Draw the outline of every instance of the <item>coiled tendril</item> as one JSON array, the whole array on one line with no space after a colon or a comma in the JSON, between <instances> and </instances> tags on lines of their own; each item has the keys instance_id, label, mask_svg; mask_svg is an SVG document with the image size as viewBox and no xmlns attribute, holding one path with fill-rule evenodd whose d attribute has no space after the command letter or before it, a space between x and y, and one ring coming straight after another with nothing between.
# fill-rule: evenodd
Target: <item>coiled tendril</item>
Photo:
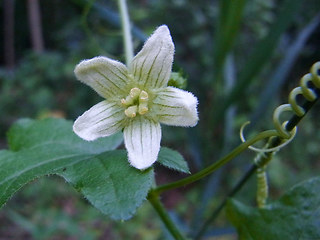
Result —
<instances>
[{"instance_id":1,"label":"coiled tendril","mask_svg":"<svg viewBox=\"0 0 320 240\"><path fill-rule=\"evenodd\" d=\"M274 124L276 129L281 135L282 138L290 138L290 131L295 127L288 126L280 124L280 116L282 112L287 111L292 111L297 117L301 119L306 113L309 109L304 105L309 105L305 103L302 107L297 100L298 95L302 95L308 102L315 102L319 98L320 84L320 62L316 62L311 68L310 73L306 74L301 78L300 82L300 86L295 88L290 92L289 97L289 104L282 105L275 109L273 117Z\"/></svg>"},{"instance_id":2,"label":"coiled tendril","mask_svg":"<svg viewBox=\"0 0 320 240\"><path fill-rule=\"evenodd\" d=\"M268 188L266 171L266 167L275 153L290 142L294 137L296 133L296 126L305 115L307 112L319 98L320 94L320 62L316 62L311 68L310 73L304 75L300 81L300 86L293 89L289 95L289 104L283 104L276 108L273 115L273 123L279 135L278 137L274 137L270 139L263 149L256 148L251 146L249 148L254 151L259 152L254 161L257 168L257 201L258 207L264 207L268 196ZM284 111L289 111L294 114L290 120L281 123L280 116ZM306 100L303 105L299 104L297 98L299 94ZM240 130L240 138L244 143L243 131L244 127L249 123L245 123Z\"/></svg>"}]
</instances>

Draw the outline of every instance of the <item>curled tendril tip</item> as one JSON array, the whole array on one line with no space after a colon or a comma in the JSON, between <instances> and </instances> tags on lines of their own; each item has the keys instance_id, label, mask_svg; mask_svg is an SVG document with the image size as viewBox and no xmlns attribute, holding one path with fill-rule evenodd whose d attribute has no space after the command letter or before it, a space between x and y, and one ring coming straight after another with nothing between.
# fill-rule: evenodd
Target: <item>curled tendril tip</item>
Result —
<instances>
[{"instance_id":1,"label":"curled tendril tip","mask_svg":"<svg viewBox=\"0 0 320 240\"><path fill-rule=\"evenodd\" d=\"M290 143L292 141L296 134L297 130L296 126L291 133L290 136L290 138L285 140L281 145L271 148L264 149L262 148L257 148L253 146L249 146L248 148L253 151L260 153L274 152L278 151L283 147ZM241 127L240 132L240 138L242 142L246 142L246 140L243 133L245 127L249 124L250 124L250 121L246 121ZM288 122L286 122L282 124L284 125Z\"/></svg>"}]
</instances>

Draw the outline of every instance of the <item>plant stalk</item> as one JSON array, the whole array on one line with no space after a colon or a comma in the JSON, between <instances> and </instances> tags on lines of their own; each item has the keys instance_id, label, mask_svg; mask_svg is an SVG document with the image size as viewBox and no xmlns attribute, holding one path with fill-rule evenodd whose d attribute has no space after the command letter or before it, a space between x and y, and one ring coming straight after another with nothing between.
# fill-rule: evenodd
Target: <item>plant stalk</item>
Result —
<instances>
[{"instance_id":1,"label":"plant stalk","mask_svg":"<svg viewBox=\"0 0 320 240\"><path fill-rule=\"evenodd\" d=\"M250 168L243 176L240 180L230 192L226 196L218 206L213 212L209 218L207 219L199 230L195 235L195 240L199 240L204 234L207 229L217 217L226 204L228 199L234 196L245 184L256 171L258 167L256 164L252 164ZM306 113L302 116L298 116L294 114L289 120L285 127L285 129L289 132L291 132L299 123L305 116L309 110L313 107L315 103L319 100L320 92L319 90L315 88L314 91L315 91L317 95L317 99L311 102L310 101L306 101L302 106ZM281 143L282 139L280 137L276 137L271 141L270 148L277 146ZM268 159L272 153L273 152L268 152L270 153L266 153L265 159Z\"/></svg>"},{"instance_id":2,"label":"plant stalk","mask_svg":"<svg viewBox=\"0 0 320 240\"><path fill-rule=\"evenodd\" d=\"M203 178L212 173L228 162L234 158L249 147L251 145L263 139L265 139L274 136L279 136L279 133L275 130L269 130L262 132L257 135L251 139L245 142L240 145L227 155L204 169L190 176L177 181L156 187L153 191L154 191L158 194L161 194L163 192L190 184L199 180Z\"/></svg>"},{"instance_id":3,"label":"plant stalk","mask_svg":"<svg viewBox=\"0 0 320 240\"><path fill-rule=\"evenodd\" d=\"M125 57L126 63L128 67L133 58L133 48L131 30L130 23L127 5L126 2L126 0L118 0L118 3L120 12L122 27L123 37L124 41Z\"/></svg>"},{"instance_id":4,"label":"plant stalk","mask_svg":"<svg viewBox=\"0 0 320 240\"><path fill-rule=\"evenodd\" d=\"M160 201L159 196L154 190L152 190L149 192L148 199L149 201L158 214L164 224L174 238L174 239L179 240L183 240L185 239L176 226L172 221L169 216L166 210Z\"/></svg>"}]
</instances>

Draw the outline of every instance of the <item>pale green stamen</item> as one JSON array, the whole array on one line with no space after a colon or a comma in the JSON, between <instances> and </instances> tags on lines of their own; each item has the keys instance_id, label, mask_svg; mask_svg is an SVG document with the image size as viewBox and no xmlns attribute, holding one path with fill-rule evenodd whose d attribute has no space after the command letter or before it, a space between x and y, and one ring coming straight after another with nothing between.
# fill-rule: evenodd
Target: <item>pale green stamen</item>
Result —
<instances>
[{"instance_id":1,"label":"pale green stamen","mask_svg":"<svg viewBox=\"0 0 320 240\"><path fill-rule=\"evenodd\" d=\"M131 118L135 117L137 113L138 107L135 105L133 106L128 107L125 111L126 116L127 116Z\"/></svg>"},{"instance_id":2,"label":"pale green stamen","mask_svg":"<svg viewBox=\"0 0 320 240\"><path fill-rule=\"evenodd\" d=\"M149 109L148 110L148 106L149 96L147 92L139 89L140 88L132 88L130 91L129 95L125 98L121 99L121 103L126 109L124 112L126 116L127 116L131 118L135 117L138 114L143 115L147 113Z\"/></svg>"}]
</instances>

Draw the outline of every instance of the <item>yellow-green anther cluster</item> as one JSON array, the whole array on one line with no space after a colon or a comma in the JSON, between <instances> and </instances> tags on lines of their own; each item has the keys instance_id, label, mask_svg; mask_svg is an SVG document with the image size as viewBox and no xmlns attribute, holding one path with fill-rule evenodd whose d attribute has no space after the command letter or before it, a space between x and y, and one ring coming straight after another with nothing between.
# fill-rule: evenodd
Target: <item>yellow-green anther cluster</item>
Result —
<instances>
[{"instance_id":1,"label":"yellow-green anther cluster","mask_svg":"<svg viewBox=\"0 0 320 240\"><path fill-rule=\"evenodd\" d=\"M148 111L148 103L149 97L147 92L138 88L135 87L130 90L130 94L125 98L121 99L121 103L126 109L124 112L127 117L134 118L137 114L143 115L147 113Z\"/></svg>"}]
</instances>

